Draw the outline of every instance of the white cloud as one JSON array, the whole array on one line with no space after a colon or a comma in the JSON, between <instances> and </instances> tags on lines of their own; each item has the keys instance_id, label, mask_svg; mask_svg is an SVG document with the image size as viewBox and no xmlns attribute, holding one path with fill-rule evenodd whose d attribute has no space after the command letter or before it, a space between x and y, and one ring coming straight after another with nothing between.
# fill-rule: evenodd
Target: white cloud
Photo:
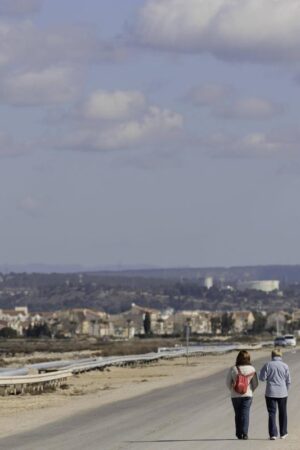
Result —
<instances>
[{"instance_id":1,"label":"white cloud","mask_svg":"<svg viewBox=\"0 0 300 450\"><path fill-rule=\"evenodd\" d=\"M187 100L188 100L196 106L211 106L217 104L227 98L231 94L232 90L229 86L224 85L215 83L209 83L190 89L186 96Z\"/></svg>"},{"instance_id":2,"label":"white cloud","mask_svg":"<svg viewBox=\"0 0 300 450\"><path fill-rule=\"evenodd\" d=\"M106 61L118 60L124 55L123 51L112 43L108 43L99 39L96 30L91 27L83 26L70 26L40 29L30 21L2 21L0 23L0 67L1 71L0 86L0 100L16 105L35 105L60 104L74 100L80 95L82 76L85 70L90 64Z\"/></svg>"},{"instance_id":3,"label":"white cloud","mask_svg":"<svg viewBox=\"0 0 300 450\"><path fill-rule=\"evenodd\" d=\"M113 91L101 90L95 90L85 100L70 109L70 113L62 117L60 122L63 131L58 143L54 144L60 148L72 149L82 151L101 151L131 149L135 148L142 149L153 144L172 142L179 137L183 127L183 118L180 114L169 109L156 106L149 104L143 92L136 90L117 90Z\"/></svg>"},{"instance_id":4,"label":"white cloud","mask_svg":"<svg viewBox=\"0 0 300 450\"><path fill-rule=\"evenodd\" d=\"M267 100L259 98L246 98L240 99L226 105L221 106L214 112L218 115L225 118L242 119L254 119L254 120L271 118L280 114L283 112L283 108L280 104Z\"/></svg>"},{"instance_id":5,"label":"white cloud","mask_svg":"<svg viewBox=\"0 0 300 450\"><path fill-rule=\"evenodd\" d=\"M42 4L42 0L0 0L0 15L5 15L10 16L31 14L37 12L41 9Z\"/></svg>"},{"instance_id":6,"label":"white cloud","mask_svg":"<svg viewBox=\"0 0 300 450\"><path fill-rule=\"evenodd\" d=\"M145 96L140 91L109 91L99 90L92 93L89 97L83 104L81 108L81 112L84 118L88 119L107 120L115 120L127 118L140 112L145 108L146 102Z\"/></svg>"},{"instance_id":7,"label":"white cloud","mask_svg":"<svg viewBox=\"0 0 300 450\"><path fill-rule=\"evenodd\" d=\"M285 157L299 157L298 142L298 133L258 132L253 132L243 136L239 136L231 134L220 133L216 133L201 139L199 143L202 149L209 155L215 157L229 157L238 158L247 157L256 158Z\"/></svg>"},{"instance_id":8,"label":"white cloud","mask_svg":"<svg viewBox=\"0 0 300 450\"><path fill-rule=\"evenodd\" d=\"M300 35L300 4L298 0L148 0L140 10L138 20L134 32L135 38L140 44L166 50L188 52L209 52L223 59L255 61L264 63L274 61L300 61L300 49L299 45Z\"/></svg>"},{"instance_id":9,"label":"white cloud","mask_svg":"<svg viewBox=\"0 0 300 450\"><path fill-rule=\"evenodd\" d=\"M74 100L78 94L78 89L80 82L78 71L67 67L53 67L37 71L30 71L7 76L3 81L0 87L0 91L2 99L11 104L25 106L34 106L58 104L68 102Z\"/></svg>"},{"instance_id":10,"label":"white cloud","mask_svg":"<svg viewBox=\"0 0 300 450\"><path fill-rule=\"evenodd\" d=\"M183 122L182 116L167 109L161 109L157 107L150 107L148 113L140 120L134 120L125 122L110 130L104 132L97 141L101 148L104 143L104 148L120 148L138 144L144 142L153 142L168 136L173 132L181 129Z\"/></svg>"},{"instance_id":11,"label":"white cloud","mask_svg":"<svg viewBox=\"0 0 300 450\"><path fill-rule=\"evenodd\" d=\"M214 83L200 85L189 90L185 97L187 101L197 107L209 107L213 115L227 119L238 119L255 120L268 119L283 113L284 109L282 104L266 99L258 97L249 97L239 98L237 93L231 86Z\"/></svg>"},{"instance_id":12,"label":"white cloud","mask_svg":"<svg viewBox=\"0 0 300 450\"><path fill-rule=\"evenodd\" d=\"M29 21L14 22L0 21L0 66L4 67L12 67L19 66L31 69L35 67L37 69L57 64L78 64L97 63L103 61L107 61L118 60L124 57L124 51L113 43L106 42L98 38L97 33L92 27L82 26L68 26L44 29L39 29Z\"/></svg>"},{"instance_id":13,"label":"white cloud","mask_svg":"<svg viewBox=\"0 0 300 450\"><path fill-rule=\"evenodd\" d=\"M61 142L60 147L75 149L83 151L95 151L118 150L145 146L159 142L162 143L173 139L182 128L183 124L183 119L181 115L173 111L152 106L148 108L147 112L139 119L121 121L117 125L112 123L110 126L94 127L84 127L69 131Z\"/></svg>"}]
</instances>

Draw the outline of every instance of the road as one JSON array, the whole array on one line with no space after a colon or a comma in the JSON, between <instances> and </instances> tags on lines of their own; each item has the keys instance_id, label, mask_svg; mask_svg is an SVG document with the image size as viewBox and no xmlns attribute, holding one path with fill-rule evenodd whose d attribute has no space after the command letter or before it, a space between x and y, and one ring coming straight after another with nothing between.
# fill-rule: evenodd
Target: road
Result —
<instances>
[{"instance_id":1,"label":"road","mask_svg":"<svg viewBox=\"0 0 300 450\"><path fill-rule=\"evenodd\" d=\"M289 352L285 354L284 359L290 366L292 377L292 386L288 403L289 417L289 436L287 440L267 441L267 418L264 400L264 385L261 383L256 393L251 412L251 420L249 434L249 441L238 441L234 435L234 422L232 406L225 387L225 376L227 369L204 379L195 380L154 391L142 396L97 408L83 413L79 412L70 418L41 427L32 431L0 439L0 450L83 450L197 450L201 449L216 450L229 450L241 448L252 449L264 449L275 448L289 450L299 450L300 446L299 406L300 402L300 353ZM258 370L265 360L259 360L254 364Z\"/></svg>"}]
</instances>

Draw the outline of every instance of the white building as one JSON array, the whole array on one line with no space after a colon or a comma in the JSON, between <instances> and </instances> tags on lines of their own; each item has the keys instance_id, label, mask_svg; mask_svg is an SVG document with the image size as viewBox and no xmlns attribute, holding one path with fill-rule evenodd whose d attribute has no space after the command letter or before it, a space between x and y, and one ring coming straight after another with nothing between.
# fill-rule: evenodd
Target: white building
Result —
<instances>
[{"instance_id":1,"label":"white building","mask_svg":"<svg viewBox=\"0 0 300 450\"><path fill-rule=\"evenodd\" d=\"M209 276L207 277L205 277L204 282L204 288L205 286L208 290L209 289L213 287L213 277Z\"/></svg>"},{"instance_id":2,"label":"white building","mask_svg":"<svg viewBox=\"0 0 300 450\"><path fill-rule=\"evenodd\" d=\"M262 291L268 293L277 290L279 290L280 281L278 280L254 280L250 281L245 281L238 283L238 288L241 290L248 290L246 289L257 290Z\"/></svg>"}]
</instances>

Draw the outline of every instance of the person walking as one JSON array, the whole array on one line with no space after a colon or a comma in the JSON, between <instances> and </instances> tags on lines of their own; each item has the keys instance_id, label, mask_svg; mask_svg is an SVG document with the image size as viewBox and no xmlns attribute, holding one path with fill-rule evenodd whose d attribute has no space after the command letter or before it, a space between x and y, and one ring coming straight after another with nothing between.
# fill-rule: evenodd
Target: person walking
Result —
<instances>
[{"instance_id":1,"label":"person walking","mask_svg":"<svg viewBox=\"0 0 300 450\"><path fill-rule=\"evenodd\" d=\"M230 392L235 415L235 422L236 438L247 440L248 436L250 409L252 403L253 393L258 385L258 380L255 368L251 365L250 354L245 350L241 350L238 354L236 360L236 365L230 368L226 378L226 384Z\"/></svg>"},{"instance_id":2,"label":"person walking","mask_svg":"<svg viewBox=\"0 0 300 450\"><path fill-rule=\"evenodd\" d=\"M279 424L280 438L284 439L288 436L287 425L287 406L288 392L291 382L291 378L288 365L282 361L282 353L280 349L276 348L271 353L272 360L264 365L260 371L259 378L262 381L266 381L266 388L265 395L268 414L268 424L269 436L271 440L276 440L278 436L278 432L276 422L276 415L277 407L278 405L279 417Z\"/></svg>"}]
</instances>

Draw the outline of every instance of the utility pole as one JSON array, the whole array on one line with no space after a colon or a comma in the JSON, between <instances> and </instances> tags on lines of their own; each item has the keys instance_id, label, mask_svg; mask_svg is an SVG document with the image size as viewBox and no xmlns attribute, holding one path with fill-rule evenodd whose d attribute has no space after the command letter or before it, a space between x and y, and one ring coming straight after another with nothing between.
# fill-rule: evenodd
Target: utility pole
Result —
<instances>
[{"instance_id":1,"label":"utility pole","mask_svg":"<svg viewBox=\"0 0 300 450\"><path fill-rule=\"evenodd\" d=\"M277 313L276 318L276 333L278 337L280 335L279 330L279 316Z\"/></svg>"},{"instance_id":2,"label":"utility pole","mask_svg":"<svg viewBox=\"0 0 300 450\"><path fill-rule=\"evenodd\" d=\"M190 364L189 363L189 346L190 330L190 326L191 320L192 319L188 318L186 320L186 365Z\"/></svg>"},{"instance_id":3,"label":"utility pole","mask_svg":"<svg viewBox=\"0 0 300 450\"><path fill-rule=\"evenodd\" d=\"M132 322L132 321L131 319L127 319L127 330L128 338L129 340L131 336L130 331L131 326Z\"/></svg>"}]
</instances>

